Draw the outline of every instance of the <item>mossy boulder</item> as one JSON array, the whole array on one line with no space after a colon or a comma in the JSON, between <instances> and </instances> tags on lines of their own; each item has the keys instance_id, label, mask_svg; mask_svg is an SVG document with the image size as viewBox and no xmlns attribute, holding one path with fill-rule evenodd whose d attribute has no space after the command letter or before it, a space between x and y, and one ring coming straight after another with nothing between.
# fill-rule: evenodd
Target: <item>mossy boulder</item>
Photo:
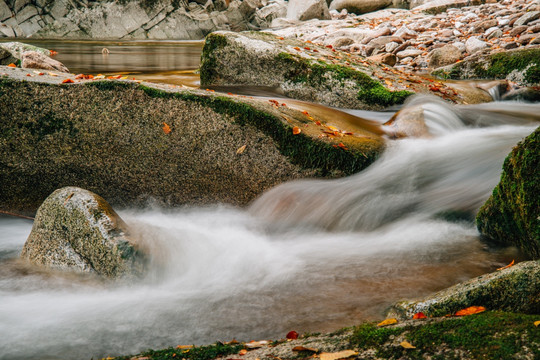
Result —
<instances>
[{"instance_id":1,"label":"mossy boulder","mask_svg":"<svg viewBox=\"0 0 540 360\"><path fill-rule=\"evenodd\" d=\"M540 127L516 146L505 160L500 182L493 191L492 195L479 211L476 221L479 231L485 236L499 243L514 245L518 247L531 257L536 259L540 258L540 131Z\"/></svg>"},{"instance_id":2,"label":"mossy boulder","mask_svg":"<svg viewBox=\"0 0 540 360\"><path fill-rule=\"evenodd\" d=\"M422 312L428 316L443 316L471 306L483 306L490 310L498 310L518 312L540 314L540 261L526 261L506 269L483 275L443 290L422 299L411 301L403 301L396 304L389 310L389 316L405 319L410 319L415 313Z\"/></svg>"},{"instance_id":3,"label":"mossy boulder","mask_svg":"<svg viewBox=\"0 0 540 360\"><path fill-rule=\"evenodd\" d=\"M288 180L309 177L336 177L358 172L373 162L384 148L384 141L378 134L352 126L339 125L338 119L327 122L313 114L309 116L279 102L211 92L122 81L89 81L67 85L58 84L71 75L44 76L27 80L0 79L0 108L10 108L0 119L0 209L34 211L51 192L62 186L77 186L101 194L114 206L144 206L150 201L166 206L225 203L244 206L267 189ZM24 69L12 69L9 75L27 79ZM339 128L339 136L326 135L327 125ZM49 81L54 83L39 83L35 81ZM296 126L301 132L292 131Z\"/></svg>"},{"instance_id":4,"label":"mossy boulder","mask_svg":"<svg viewBox=\"0 0 540 360\"><path fill-rule=\"evenodd\" d=\"M462 80L469 79L506 79L525 86L538 86L540 83L540 46L534 46L521 49L492 53L484 53L471 56L461 62L437 69L432 74L444 79Z\"/></svg>"},{"instance_id":5,"label":"mossy boulder","mask_svg":"<svg viewBox=\"0 0 540 360\"><path fill-rule=\"evenodd\" d=\"M407 97L414 93L431 93L457 103L473 103L445 84L413 74L407 74L374 61L353 54L341 52L324 46L292 39L279 37L269 33L245 32L241 33L225 32L216 32L207 36L202 55L200 73L202 86L262 86L280 89L287 97L338 107L379 110L397 104L402 104Z\"/></svg>"},{"instance_id":6,"label":"mossy boulder","mask_svg":"<svg viewBox=\"0 0 540 360\"><path fill-rule=\"evenodd\" d=\"M134 278L142 276L145 272L146 256L138 249L137 245L130 237L127 226L124 222L104 199L94 193L75 187L65 187L54 192L45 200L38 210L32 230L22 250L21 258L26 259L35 264L63 270L92 273L108 278Z\"/></svg>"}]
</instances>

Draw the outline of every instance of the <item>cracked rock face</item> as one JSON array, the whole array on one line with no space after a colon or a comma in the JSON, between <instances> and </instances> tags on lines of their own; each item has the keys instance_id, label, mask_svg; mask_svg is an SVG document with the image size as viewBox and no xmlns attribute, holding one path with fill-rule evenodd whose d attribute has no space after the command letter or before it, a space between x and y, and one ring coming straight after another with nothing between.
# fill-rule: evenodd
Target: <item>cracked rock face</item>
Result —
<instances>
[{"instance_id":1,"label":"cracked rock face","mask_svg":"<svg viewBox=\"0 0 540 360\"><path fill-rule=\"evenodd\" d=\"M126 224L103 198L89 191L75 187L65 187L54 192L46 199L38 210L32 230L23 248L21 258L26 259L35 264L63 270L92 273L108 278L135 278L144 274L146 260L144 255L138 251L137 247L129 236Z\"/></svg>"}]
</instances>

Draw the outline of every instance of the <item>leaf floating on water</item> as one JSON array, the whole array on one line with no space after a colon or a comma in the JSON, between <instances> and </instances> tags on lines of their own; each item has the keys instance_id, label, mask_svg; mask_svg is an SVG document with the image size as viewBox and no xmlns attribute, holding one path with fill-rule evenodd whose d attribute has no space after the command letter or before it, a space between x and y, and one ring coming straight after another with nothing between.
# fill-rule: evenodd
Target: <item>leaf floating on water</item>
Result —
<instances>
[{"instance_id":1,"label":"leaf floating on water","mask_svg":"<svg viewBox=\"0 0 540 360\"><path fill-rule=\"evenodd\" d=\"M297 346L295 347L291 350L296 352L305 351L317 353L318 351L318 349L305 347L303 346Z\"/></svg>"},{"instance_id":2,"label":"leaf floating on water","mask_svg":"<svg viewBox=\"0 0 540 360\"><path fill-rule=\"evenodd\" d=\"M419 312L413 315L413 319L424 319L428 317L422 312Z\"/></svg>"},{"instance_id":3,"label":"leaf floating on water","mask_svg":"<svg viewBox=\"0 0 540 360\"><path fill-rule=\"evenodd\" d=\"M354 356L358 354L359 353L351 350L345 350L340 352L332 353L321 353L318 357L322 360L334 360L345 359Z\"/></svg>"},{"instance_id":4,"label":"leaf floating on water","mask_svg":"<svg viewBox=\"0 0 540 360\"><path fill-rule=\"evenodd\" d=\"M416 347L409 343L410 342L404 341L400 343L401 346L406 349L415 349Z\"/></svg>"},{"instance_id":5,"label":"leaf floating on water","mask_svg":"<svg viewBox=\"0 0 540 360\"><path fill-rule=\"evenodd\" d=\"M473 306L466 308L459 311L455 313L455 316L466 316L483 312L487 309L486 308L482 306Z\"/></svg>"},{"instance_id":6,"label":"leaf floating on water","mask_svg":"<svg viewBox=\"0 0 540 360\"><path fill-rule=\"evenodd\" d=\"M294 128L293 126L293 134L296 135L300 134L301 133L301 129L300 128L295 126Z\"/></svg>"},{"instance_id":7,"label":"leaf floating on water","mask_svg":"<svg viewBox=\"0 0 540 360\"><path fill-rule=\"evenodd\" d=\"M167 134L171 133L172 130L171 129L169 125L164 122L163 121L163 126L162 128L164 133Z\"/></svg>"},{"instance_id":8,"label":"leaf floating on water","mask_svg":"<svg viewBox=\"0 0 540 360\"><path fill-rule=\"evenodd\" d=\"M75 82L71 79L67 78L68 79L65 79L61 82L64 83L73 83Z\"/></svg>"},{"instance_id":9,"label":"leaf floating on water","mask_svg":"<svg viewBox=\"0 0 540 360\"><path fill-rule=\"evenodd\" d=\"M238 154L242 154L245 150L247 145L245 145L241 146L241 147L237 149L236 153Z\"/></svg>"},{"instance_id":10,"label":"leaf floating on water","mask_svg":"<svg viewBox=\"0 0 540 360\"><path fill-rule=\"evenodd\" d=\"M287 333L286 338L288 339L295 340L293 339L298 339L299 334L295 331L289 331L291 332Z\"/></svg>"},{"instance_id":11,"label":"leaf floating on water","mask_svg":"<svg viewBox=\"0 0 540 360\"><path fill-rule=\"evenodd\" d=\"M381 327L391 325L398 323L398 320L394 318L390 318L383 321L376 325L379 327Z\"/></svg>"},{"instance_id":12,"label":"leaf floating on water","mask_svg":"<svg viewBox=\"0 0 540 360\"><path fill-rule=\"evenodd\" d=\"M515 262L516 261L512 260L511 263L510 263L507 265L503 267L496 269L498 271L503 270L509 268L513 266Z\"/></svg>"}]
</instances>

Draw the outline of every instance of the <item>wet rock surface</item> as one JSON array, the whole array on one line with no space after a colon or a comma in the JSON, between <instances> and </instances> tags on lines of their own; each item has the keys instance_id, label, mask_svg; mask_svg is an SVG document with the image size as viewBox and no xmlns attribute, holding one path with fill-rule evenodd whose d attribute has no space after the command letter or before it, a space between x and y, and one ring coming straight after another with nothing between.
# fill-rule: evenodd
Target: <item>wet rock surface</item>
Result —
<instances>
[{"instance_id":1,"label":"wet rock surface","mask_svg":"<svg viewBox=\"0 0 540 360\"><path fill-rule=\"evenodd\" d=\"M302 106L296 109L278 102L164 85L139 84L133 81L111 80L102 81L80 80L71 75L58 73L38 75L32 71L2 67L0 71L0 107L11 109L0 120L3 131L0 135L0 180L3 190L0 195L1 209L35 210L47 196L59 186L75 185L99 193L115 206L144 205L151 201L165 205L225 203L244 206L265 190L287 180L306 177L323 176L335 177L357 172L372 162L384 148L384 142L379 134L351 125L304 114ZM61 84L69 79L74 84Z\"/></svg>"},{"instance_id":2,"label":"wet rock surface","mask_svg":"<svg viewBox=\"0 0 540 360\"><path fill-rule=\"evenodd\" d=\"M536 259L540 258L540 183L539 162L540 152L540 127L535 132L526 138L514 148L505 161L500 182L494 190L492 195L480 210L477 216L477 225L480 232L487 237L497 242L510 245L515 245L521 249L529 256Z\"/></svg>"},{"instance_id":3,"label":"wet rock surface","mask_svg":"<svg viewBox=\"0 0 540 360\"><path fill-rule=\"evenodd\" d=\"M45 200L38 210L32 230L22 250L21 257L37 265L69 271L92 273L111 279L124 278L137 278L144 275L146 258L135 243L130 237L127 226L106 201L94 193L75 187L67 187L55 191Z\"/></svg>"},{"instance_id":4,"label":"wet rock surface","mask_svg":"<svg viewBox=\"0 0 540 360\"><path fill-rule=\"evenodd\" d=\"M415 313L422 312L428 316L443 316L471 306L482 306L490 310L501 310L536 314L540 313L540 274L540 261L526 261L506 269L487 274L438 292L423 299L412 301L405 301L395 304L389 312L390 317L394 316L404 319L410 319Z\"/></svg>"}]
</instances>

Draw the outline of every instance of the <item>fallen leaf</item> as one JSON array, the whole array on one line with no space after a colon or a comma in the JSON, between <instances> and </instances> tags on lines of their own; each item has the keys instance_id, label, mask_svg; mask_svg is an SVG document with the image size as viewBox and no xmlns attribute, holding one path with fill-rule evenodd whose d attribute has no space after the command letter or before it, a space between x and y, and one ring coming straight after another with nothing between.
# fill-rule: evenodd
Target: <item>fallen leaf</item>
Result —
<instances>
[{"instance_id":1,"label":"fallen leaf","mask_svg":"<svg viewBox=\"0 0 540 360\"><path fill-rule=\"evenodd\" d=\"M299 334L295 331L289 331L291 332L287 333L286 338L289 339L293 339L291 340L298 339ZM300 133L301 130L297 128L296 127L294 128L298 129L298 133ZM294 129L293 130L294 132Z\"/></svg>"},{"instance_id":2,"label":"fallen leaf","mask_svg":"<svg viewBox=\"0 0 540 360\"><path fill-rule=\"evenodd\" d=\"M400 343L401 346L406 349L415 349L416 347L409 343L410 342L404 341Z\"/></svg>"},{"instance_id":3,"label":"fallen leaf","mask_svg":"<svg viewBox=\"0 0 540 360\"><path fill-rule=\"evenodd\" d=\"M294 47L295 50L300 51L302 50L298 47Z\"/></svg>"},{"instance_id":4,"label":"fallen leaf","mask_svg":"<svg viewBox=\"0 0 540 360\"><path fill-rule=\"evenodd\" d=\"M164 133L167 134L171 133L172 130L171 129L169 125L164 122L163 121L163 126L162 128Z\"/></svg>"},{"instance_id":5,"label":"fallen leaf","mask_svg":"<svg viewBox=\"0 0 540 360\"><path fill-rule=\"evenodd\" d=\"M293 348L292 351L300 352L301 351L305 351L317 353L318 351L318 349L310 348L302 346L297 346Z\"/></svg>"},{"instance_id":6,"label":"fallen leaf","mask_svg":"<svg viewBox=\"0 0 540 360\"><path fill-rule=\"evenodd\" d=\"M193 348L193 345L179 345L175 348L180 349L189 349Z\"/></svg>"},{"instance_id":7,"label":"fallen leaf","mask_svg":"<svg viewBox=\"0 0 540 360\"><path fill-rule=\"evenodd\" d=\"M340 142L337 146L343 149L344 150L348 150L348 149L344 144Z\"/></svg>"},{"instance_id":8,"label":"fallen leaf","mask_svg":"<svg viewBox=\"0 0 540 360\"><path fill-rule=\"evenodd\" d=\"M240 356L247 354L248 351L245 349L243 349L239 351L239 355L242 355Z\"/></svg>"},{"instance_id":9,"label":"fallen leaf","mask_svg":"<svg viewBox=\"0 0 540 360\"><path fill-rule=\"evenodd\" d=\"M293 126L293 134L296 135L300 134L301 133L301 129L300 128L295 126L294 128Z\"/></svg>"},{"instance_id":10,"label":"fallen leaf","mask_svg":"<svg viewBox=\"0 0 540 360\"><path fill-rule=\"evenodd\" d=\"M466 316L483 312L487 309L486 308L482 306L473 306L457 311L455 314L455 316Z\"/></svg>"},{"instance_id":11,"label":"fallen leaf","mask_svg":"<svg viewBox=\"0 0 540 360\"><path fill-rule=\"evenodd\" d=\"M265 340L261 340L263 341L250 341L250 342L245 344L245 346L249 349L253 349L260 348L264 346L269 344L269 342Z\"/></svg>"},{"instance_id":12,"label":"fallen leaf","mask_svg":"<svg viewBox=\"0 0 540 360\"><path fill-rule=\"evenodd\" d=\"M232 340L228 342L223 343L225 344L230 345L236 345L240 343L235 339Z\"/></svg>"},{"instance_id":13,"label":"fallen leaf","mask_svg":"<svg viewBox=\"0 0 540 360\"><path fill-rule=\"evenodd\" d=\"M64 83L73 83L75 82L71 79L67 78L68 79L65 79L61 82Z\"/></svg>"},{"instance_id":14,"label":"fallen leaf","mask_svg":"<svg viewBox=\"0 0 540 360\"><path fill-rule=\"evenodd\" d=\"M422 312L419 312L413 315L413 319L424 319L428 317Z\"/></svg>"},{"instance_id":15,"label":"fallen leaf","mask_svg":"<svg viewBox=\"0 0 540 360\"><path fill-rule=\"evenodd\" d=\"M322 360L334 360L345 359L354 356L358 354L359 353L351 350L345 350L340 352L332 353L321 353L318 357Z\"/></svg>"},{"instance_id":16,"label":"fallen leaf","mask_svg":"<svg viewBox=\"0 0 540 360\"><path fill-rule=\"evenodd\" d=\"M386 79L385 82L387 86L392 86L393 84L390 80Z\"/></svg>"},{"instance_id":17,"label":"fallen leaf","mask_svg":"<svg viewBox=\"0 0 540 360\"><path fill-rule=\"evenodd\" d=\"M534 324L536 327L540 326L540 321L535 321Z\"/></svg>"},{"instance_id":18,"label":"fallen leaf","mask_svg":"<svg viewBox=\"0 0 540 360\"><path fill-rule=\"evenodd\" d=\"M496 269L497 270L503 270L505 269L513 266L515 261L513 260L512 259L511 263L510 263L507 265L503 267Z\"/></svg>"},{"instance_id":19,"label":"fallen leaf","mask_svg":"<svg viewBox=\"0 0 540 360\"><path fill-rule=\"evenodd\" d=\"M57 74L52 72L48 72L49 77L50 76L56 77L59 75Z\"/></svg>"},{"instance_id":20,"label":"fallen leaf","mask_svg":"<svg viewBox=\"0 0 540 360\"><path fill-rule=\"evenodd\" d=\"M14 68L18 67L13 63L9 63L11 64L7 65L9 67Z\"/></svg>"},{"instance_id":21,"label":"fallen leaf","mask_svg":"<svg viewBox=\"0 0 540 360\"><path fill-rule=\"evenodd\" d=\"M390 318L383 321L376 325L379 327L386 326L398 323L398 320L394 318Z\"/></svg>"},{"instance_id":22,"label":"fallen leaf","mask_svg":"<svg viewBox=\"0 0 540 360\"><path fill-rule=\"evenodd\" d=\"M246 149L246 145L245 145L241 146L241 147L237 149L236 153L238 154L242 154L245 150Z\"/></svg>"},{"instance_id":23,"label":"fallen leaf","mask_svg":"<svg viewBox=\"0 0 540 360\"><path fill-rule=\"evenodd\" d=\"M49 50L50 52L50 56L54 56L58 54L58 52L54 50Z\"/></svg>"}]
</instances>

